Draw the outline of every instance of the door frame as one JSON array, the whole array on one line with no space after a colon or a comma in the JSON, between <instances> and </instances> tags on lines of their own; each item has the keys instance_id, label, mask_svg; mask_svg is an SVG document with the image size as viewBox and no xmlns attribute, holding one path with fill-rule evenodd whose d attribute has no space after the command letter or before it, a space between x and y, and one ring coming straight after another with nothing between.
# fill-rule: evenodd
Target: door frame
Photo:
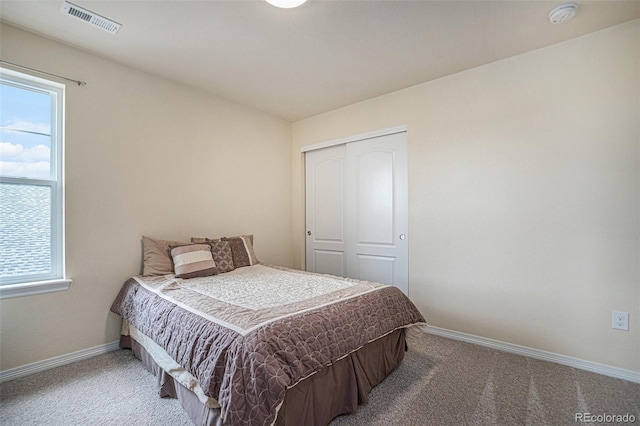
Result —
<instances>
[{"instance_id":1,"label":"door frame","mask_svg":"<svg viewBox=\"0 0 640 426\"><path fill-rule=\"evenodd\" d=\"M350 136L309 145L303 146L300 149L301 153L306 153L306 152L342 144L369 139L381 136L385 136L398 133L407 132L408 134L407 124L378 130Z\"/></svg>"}]
</instances>

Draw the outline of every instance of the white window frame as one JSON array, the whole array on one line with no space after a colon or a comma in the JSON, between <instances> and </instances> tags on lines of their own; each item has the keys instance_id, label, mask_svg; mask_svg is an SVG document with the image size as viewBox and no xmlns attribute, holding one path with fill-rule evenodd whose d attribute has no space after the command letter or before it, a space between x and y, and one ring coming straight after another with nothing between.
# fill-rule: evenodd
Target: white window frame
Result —
<instances>
[{"instance_id":1,"label":"white window frame","mask_svg":"<svg viewBox=\"0 0 640 426\"><path fill-rule=\"evenodd\" d=\"M0 79L1 83L28 90L44 92L51 95L51 152L50 179L37 179L6 177L0 176L0 182L5 183L23 185L36 185L49 187L51 191L51 234L50 238L51 272L39 274L26 274L13 277L0 277L0 299L9 298L67 290L72 280L65 275L64 189L64 123L65 85L11 70L0 68Z\"/></svg>"}]
</instances>

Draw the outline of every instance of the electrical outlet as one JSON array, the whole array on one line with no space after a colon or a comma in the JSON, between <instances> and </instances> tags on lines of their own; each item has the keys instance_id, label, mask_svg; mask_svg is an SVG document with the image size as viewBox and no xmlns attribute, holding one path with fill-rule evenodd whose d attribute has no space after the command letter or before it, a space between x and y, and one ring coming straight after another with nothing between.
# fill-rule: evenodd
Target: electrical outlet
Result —
<instances>
[{"instance_id":1,"label":"electrical outlet","mask_svg":"<svg viewBox=\"0 0 640 426\"><path fill-rule=\"evenodd\" d=\"M627 331L629 330L629 312L615 311L615 309L612 313L612 328L615 329Z\"/></svg>"}]
</instances>

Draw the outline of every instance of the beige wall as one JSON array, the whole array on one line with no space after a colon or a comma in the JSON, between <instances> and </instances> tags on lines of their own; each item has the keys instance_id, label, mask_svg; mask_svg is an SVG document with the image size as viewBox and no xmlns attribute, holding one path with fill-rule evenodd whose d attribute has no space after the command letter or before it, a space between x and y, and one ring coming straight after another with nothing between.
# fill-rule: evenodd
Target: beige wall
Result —
<instances>
[{"instance_id":1,"label":"beige wall","mask_svg":"<svg viewBox=\"0 0 640 426\"><path fill-rule=\"evenodd\" d=\"M639 22L633 22L293 123L293 145L291 124L255 110L137 71L3 24L0 51L3 59L88 81L87 87L67 85L67 271L74 281L67 292L0 301L0 371L117 340L119 321L107 310L124 279L140 271L140 235L180 239L196 234L255 233L257 255L266 262L303 267L304 222L302 146L402 124L409 126L410 295L433 325L633 370L640 371L640 143ZM611 309L631 312L631 331L622 332L610 329Z\"/></svg>"},{"instance_id":2,"label":"beige wall","mask_svg":"<svg viewBox=\"0 0 640 426\"><path fill-rule=\"evenodd\" d=\"M0 371L114 341L118 339L119 321L108 309L123 281L140 270L140 238L144 234L159 238L186 239L193 235L224 235L254 232L256 253L262 261L292 266L290 162L291 124L273 116L123 66L3 24L0 51L4 60L87 81L83 88L68 82L66 97L66 219L67 273L74 280L69 291L0 301Z\"/></svg>"},{"instance_id":3,"label":"beige wall","mask_svg":"<svg viewBox=\"0 0 640 426\"><path fill-rule=\"evenodd\" d=\"M408 125L409 181L410 296L432 325L640 372L640 113L639 20L423 84L294 123L292 152L295 265L301 267L304 261L303 157L299 147L399 125ZM630 332L611 330L611 310L630 311Z\"/></svg>"}]
</instances>

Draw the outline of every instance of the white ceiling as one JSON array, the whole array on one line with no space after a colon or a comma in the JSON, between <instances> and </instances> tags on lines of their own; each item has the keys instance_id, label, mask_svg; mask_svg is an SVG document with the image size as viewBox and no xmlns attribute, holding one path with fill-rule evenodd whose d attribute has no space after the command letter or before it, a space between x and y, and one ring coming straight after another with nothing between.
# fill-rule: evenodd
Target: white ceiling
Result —
<instances>
[{"instance_id":1,"label":"white ceiling","mask_svg":"<svg viewBox=\"0 0 640 426\"><path fill-rule=\"evenodd\" d=\"M197 87L218 95L294 121L450 74L576 37L640 17L640 0L579 1L578 16L567 23L551 25L547 14L563 1L523 1L443 0L437 1L311 0L297 9L278 9L261 0L173 0L169 1L151 0L71 0L76 4L122 24L121 31L113 35L61 13L62 0L36 1L0 0L0 19L8 23L92 52L138 69Z\"/></svg>"}]
</instances>

